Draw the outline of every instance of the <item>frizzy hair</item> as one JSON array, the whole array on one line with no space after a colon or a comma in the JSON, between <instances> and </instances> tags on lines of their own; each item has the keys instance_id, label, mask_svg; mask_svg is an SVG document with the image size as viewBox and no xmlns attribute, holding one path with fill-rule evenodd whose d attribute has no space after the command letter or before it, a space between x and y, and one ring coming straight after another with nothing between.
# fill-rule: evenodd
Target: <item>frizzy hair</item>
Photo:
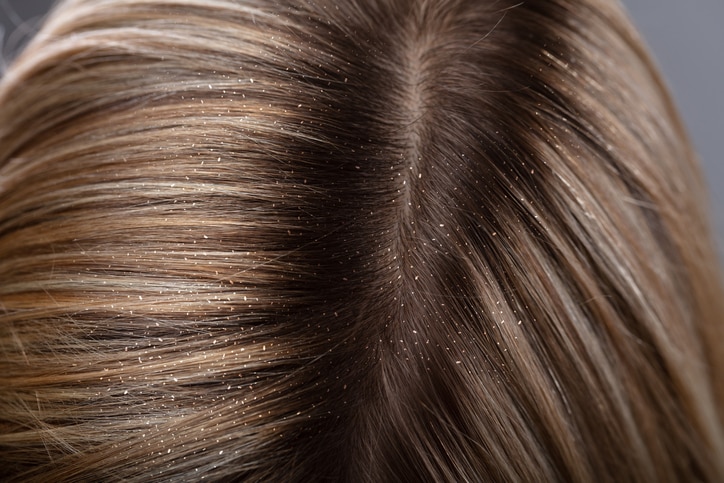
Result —
<instances>
[{"instance_id":1,"label":"frizzy hair","mask_svg":"<svg viewBox=\"0 0 724 483\"><path fill-rule=\"evenodd\" d=\"M395 481L722 481L724 475L722 320L724 301L698 166L666 90L618 2L606 0L314 0L65 0L0 82L0 477L12 481Z\"/></svg>"}]
</instances>

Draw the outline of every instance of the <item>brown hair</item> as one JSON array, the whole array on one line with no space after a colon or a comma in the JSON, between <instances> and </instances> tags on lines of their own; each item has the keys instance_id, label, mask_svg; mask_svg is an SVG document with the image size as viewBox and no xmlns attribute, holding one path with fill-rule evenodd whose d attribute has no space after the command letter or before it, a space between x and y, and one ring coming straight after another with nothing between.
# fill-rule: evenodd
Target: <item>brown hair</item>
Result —
<instances>
[{"instance_id":1,"label":"brown hair","mask_svg":"<svg viewBox=\"0 0 724 483\"><path fill-rule=\"evenodd\" d=\"M479 1L475 0L245 0L68 0L60 6L0 83L0 474L11 480L129 481L218 479L292 481L721 481L724 476L722 321L724 299L705 212L702 179L675 110L639 39L617 2L606 0Z\"/></svg>"}]
</instances>

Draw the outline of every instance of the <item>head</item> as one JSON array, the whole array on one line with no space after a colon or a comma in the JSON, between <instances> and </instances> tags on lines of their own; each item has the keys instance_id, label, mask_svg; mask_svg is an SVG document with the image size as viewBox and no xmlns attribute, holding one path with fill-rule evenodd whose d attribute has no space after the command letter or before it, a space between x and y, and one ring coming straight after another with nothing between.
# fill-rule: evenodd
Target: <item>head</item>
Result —
<instances>
[{"instance_id":1,"label":"head","mask_svg":"<svg viewBox=\"0 0 724 483\"><path fill-rule=\"evenodd\" d=\"M189 479L289 481L622 481L717 480L724 477L722 424L722 293L697 162L665 88L619 4L608 0L486 1L67 0L61 4L0 83L0 470L8 479L170 481Z\"/></svg>"}]
</instances>

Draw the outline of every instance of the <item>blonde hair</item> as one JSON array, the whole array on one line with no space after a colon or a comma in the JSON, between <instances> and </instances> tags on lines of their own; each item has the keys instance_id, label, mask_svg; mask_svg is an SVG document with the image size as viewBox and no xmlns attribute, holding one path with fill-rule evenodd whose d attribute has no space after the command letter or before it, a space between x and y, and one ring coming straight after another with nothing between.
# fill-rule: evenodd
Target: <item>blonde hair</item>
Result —
<instances>
[{"instance_id":1,"label":"blonde hair","mask_svg":"<svg viewBox=\"0 0 724 483\"><path fill-rule=\"evenodd\" d=\"M88 480L415 481L721 481L724 476L722 321L722 292L697 163L667 92L618 2L599 0L492 1L462 0L233 1L229 0L68 0L62 3L0 83L0 475L8 480L84 481Z\"/></svg>"}]
</instances>

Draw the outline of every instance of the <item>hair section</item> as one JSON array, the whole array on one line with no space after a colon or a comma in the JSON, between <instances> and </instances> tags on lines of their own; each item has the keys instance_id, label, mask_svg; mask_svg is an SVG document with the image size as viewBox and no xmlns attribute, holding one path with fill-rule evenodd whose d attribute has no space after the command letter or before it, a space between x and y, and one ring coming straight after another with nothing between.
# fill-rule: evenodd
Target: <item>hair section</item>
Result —
<instances>
[{"instance_id":1,"label":"hair section","mask_svg":"<svg viewBox=\"0 0 724 483\"><path fill-rule=\"evenodd\" d=\"M0 473L10 481L176 481L201 479L231 481L716 481L724 480L722 294L697 163L665 89L618 3L605 0L486 1L464 0L231 1L226 0L68 0L60 5L0 84Z\"/></svg>"}]
</instances>

